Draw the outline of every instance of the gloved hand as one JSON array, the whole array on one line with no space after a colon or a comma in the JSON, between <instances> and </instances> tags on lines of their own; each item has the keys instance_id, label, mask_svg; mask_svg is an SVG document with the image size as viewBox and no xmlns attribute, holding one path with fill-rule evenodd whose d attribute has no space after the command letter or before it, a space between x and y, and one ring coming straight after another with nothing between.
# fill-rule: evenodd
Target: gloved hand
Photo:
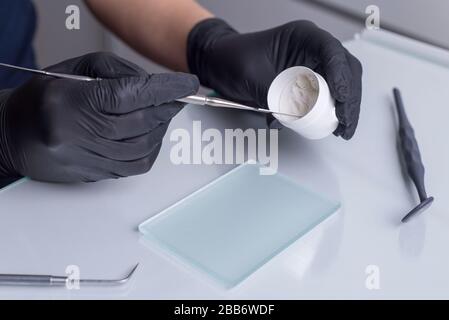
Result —
<instances>
[{"instance_id":1,"label":"gloved hand","mask_svg":"<svg viewBox=\"0 0 449 320\"><path fill-rule=\"evenodd\" d=\"M332 95L336 100L336 114L340 124L334 134L348 140L353 136L358 122L361 99L361 84L362 68L360 62L344 48L340 42L329 33L319 28L310 21L295 21L270 30L252 33L240 34L223 21L213 18L198 23L189 34L188 43L188 61L191 72L197 74L202 84L215 90L225 97L234 100L267 108L267 95L270 84L279 73L292 66L306 66L322 75L327 81Z\"/></svg>"},{"instance_id":2,"label":"gloved hand","mask_svg":"<svg viewBox=\"0 0 449 320\"><path fill-rule=\"evenodd\" d=\"M149 75L143 70L129 62L110 54L102 53L95 53L63 62L48 69L49 71L98 77L104 80L89 82L36 76L18 89L0 93L0 176L25 176L42 181L63 182L94 181L140 174L149 170L158 155L163 137L171 120L182 108L182 104L174 100L197 92L199 84L195 76L179 73L173 73Z\"/></svg>"}]
</instances>

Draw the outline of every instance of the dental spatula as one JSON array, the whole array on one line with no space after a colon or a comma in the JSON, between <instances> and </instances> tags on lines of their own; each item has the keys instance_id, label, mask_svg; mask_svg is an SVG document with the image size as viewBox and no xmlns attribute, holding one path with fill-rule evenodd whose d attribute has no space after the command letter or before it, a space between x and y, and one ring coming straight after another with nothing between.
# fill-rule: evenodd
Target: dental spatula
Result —
<instances>
[{"instance_id":1,"label":"dental spatula","mask_svg":"<svg viewBox=\"0 0 449 320\"><path fill-rule=\"evenodd\" d=\"M0 274L0 286L64 286L72 279L67 276L38 275L17 274ZM80 279L79 282L80 285L94 286L112 286L123 285L129 281L139 265L137 263L132 269L125 277L118 279Z\"/></svg>"},{"instance_id":2,"label":"dental spatula","mask_svg":"<svg viewBox=\"0 0 449 320\"><path fill-rule=\"evenodd\" d=\"M191 95L183 98L178 99L176 100L180 102L194 104L198 105L215 107L236 109L249 111L268 114L276 114L280 115L293 117L297 118L301 118L301 116L295 114L276 111L272 111L272 110L254 107L249 106L223 99L201 95ZM74 80L85 81L89 81L102 80L99 78L93 78L86 76L68 74L51 72L43 70L34 69L22 67L4 63L0 63L0 66L7 68L12 69L58 78L70 79Z\"/></svg>"},{"instance_id":3,"label":"dental spatula","mask_svg":"<svg viewBox=\"0 0 449 320\"><path fill-rule=\"evenodd\" d=\"M425 171L415 134L406 114L401 95L399 89L395 88L393 90L399 122L399 142L401 151L408 173L416 188L419 196L420 202L417 206L410 211L407 215L402 218L401 222L405 223L411 218L424 211L431 205L434 200L434 197L428 197L425 187L424 180L424 175Z\"/></svg>"}]
</instances>

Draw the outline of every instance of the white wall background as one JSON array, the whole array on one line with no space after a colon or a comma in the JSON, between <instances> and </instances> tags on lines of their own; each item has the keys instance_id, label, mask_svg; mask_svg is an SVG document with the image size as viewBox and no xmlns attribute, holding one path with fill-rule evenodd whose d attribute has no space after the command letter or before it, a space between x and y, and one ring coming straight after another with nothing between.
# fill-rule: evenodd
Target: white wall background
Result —
<instances>
[{"instance_id":1,"label":"white wall background","mask_svg":"<svg viewBox=\"0 0 449 320\"><path fill-rule=\"evenodd\" d=\"M39 14L39 26L35 43L38 60L41 66L46 66L67 58L98 50L110 50L138 63L151 72L163 70L140 56L109 34L97 23L81 0L34 0ZM359 24L345 20L333 14L297 0L198 0L206 7L219 16L230 22L233 26L242 31L249 31L267 28L295 19L308 19L313 21L331 32L341 40L348 39L361 28ZM449 23L447 17L449 13L449 0L324 0L363 13L368 4L377 4L381 10L381 20L391 23L420 35L449 45ZM70 31L65 28L65 8L70 4L78 4L81 9L81 30L75 31ZM128 2L124 0L124 6Z\"/></svg>"},{"instance_id":2,"label":"white wall background","mask_svg":"<svg viewBox=\"0 0 449 320\"><path fill-rule=\"evenodd\" d=\"M96 21L84 4L82 0L33 0L38 13L38 26L34 44L39 65L43 67L53 64L71 57L78 56L91 51L98 51L104 49L104 34L103 29ZM67 17L65 13L66 7L71 4L80 6L81 12L81 30L67 30L65 26L65 21Z\"/></svg>"},{"instance_id":3,"label":"white wall background","mask_svg":"<svg viewBox=\"0 0 449 320\"><path fill-rule=\"evenodd\" d=\"M337 4L344 8L357 11L361 13L365 13L365 8L369 5L377 5L380 10L381 22L385 21L393 25L397 28L404 29L412 33L449 47L449 0L321 0L326 3Z\"/></svg>"}]
</instances>

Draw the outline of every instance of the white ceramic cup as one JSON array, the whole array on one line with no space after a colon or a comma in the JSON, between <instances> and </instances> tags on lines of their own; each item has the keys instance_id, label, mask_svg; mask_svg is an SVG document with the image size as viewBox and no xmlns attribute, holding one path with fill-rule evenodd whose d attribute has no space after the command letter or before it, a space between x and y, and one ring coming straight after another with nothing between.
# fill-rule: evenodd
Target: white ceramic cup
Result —
<instances>
[{"instance_id":1,"label":"white ceramic cup","mask_svg":"<svg viewBox=\"0 0 449 320\"><path fill-rule=\"evenodd\" d=\"M270 86L267 99L269 109L273 111L288 112L283 108L283 104L291 93L292 87L299 76L306 76L309 81L312 82L314 87L318 88L316 97L312 97L313 104L305 115L298 119L291 117L274 114L272 115L279 120L281 124L291 129L307 139L321 139L326 137L333 133L338 125L338 120L335 113L335 102L331 95L328 85L322 76L307 67L298 66L289 68L280 73L274 80Z\"/></svg>"}]
</instances>

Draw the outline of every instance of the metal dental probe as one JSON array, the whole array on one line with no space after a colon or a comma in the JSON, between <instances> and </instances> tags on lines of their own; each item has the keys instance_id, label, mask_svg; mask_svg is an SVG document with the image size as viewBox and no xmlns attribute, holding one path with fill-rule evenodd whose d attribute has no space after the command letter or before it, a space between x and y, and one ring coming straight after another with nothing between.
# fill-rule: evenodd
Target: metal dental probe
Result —
<instances>
[{"instance_id":1,"label":"metal dental probe","mask_svg":"<svg viewBox=\"0 0 449 320\"><path fill-rule=\"evenodd\" d=\"M302 117L294 114L293 114L269 110L260 108L252 107L222 99L213 97L209 97L202 95L193 95L182 98L176 100L184 103L195 104L205 106L228 108L251 111L256 112L268 114L275 114L298 118ZM28 68L2 63L0 65L7 68L19 70L38 74L52 77L68 79L84 81L89 81L102 80L99 78L93 78L86 76L75 75L59 73L50 72L42 70Z\"/></svg>"},{"instance_id":2,"label":"metal dental probe","mask_svg":"<svg viewBox=\"0 0 449 320\"><path fill-rule=\"evenodd\" d=\"M71 279L67 276L37 275L15 274L0 274L0 285L3 286L65 286ZM124 278L118 279L80 279L79 281L80 285L97 286L106 286L123 285L129 281L136 270L139 264L136 264L133 268Z\"/></svg>"},{"instance_id":3,"label":"metal dental probe","mask_svg":"<svg viewBox=\"0 0 449 320\"><path fill-rule=\"evenodd\" d=\"M201 95L191 95L193 96L188 96L184 98L177 99L177 101L185 103L201 105L206 106L216 107L237 109L250 111L268 114L275 114L292 117L298 118L302 117L297 115L293 114L275 111L260 108L252 107L227 100L218 98Z\"/></svg>"},{"instance_id":4,"label":"metal dental probe","mask_svg":"<svg viewBox=\"0 0 449 320\"><path fill-rule=\"evenodd\" d=\"M85 76L76 75L72 75L60 73L49 72L47 71L28 68L12 65L10 64L0 63L0 66L6 67L7 68L19 70L32 73L48 76L59 78L70 79L74 80L87 81L100 80L98 79L97 79Z\"/></svg>"},{"instance_id":5,"label":"metal dental probe","mask_svg":"<svg viewBox=\"0 0 449 320\"><path fill-rule=\"evenodd\" d=\"M408 174L415 185L421 202L405 216L400 221L404 223L417 214L422 212L430 206L435 199L432 197L428 197L426 191L424 181L424 176L425 170L422 161L417 141L416 140L413 129L406 115L400 91L396 88L393 89L399 123L399 141Z\"/></svg>"}]
</instances>

